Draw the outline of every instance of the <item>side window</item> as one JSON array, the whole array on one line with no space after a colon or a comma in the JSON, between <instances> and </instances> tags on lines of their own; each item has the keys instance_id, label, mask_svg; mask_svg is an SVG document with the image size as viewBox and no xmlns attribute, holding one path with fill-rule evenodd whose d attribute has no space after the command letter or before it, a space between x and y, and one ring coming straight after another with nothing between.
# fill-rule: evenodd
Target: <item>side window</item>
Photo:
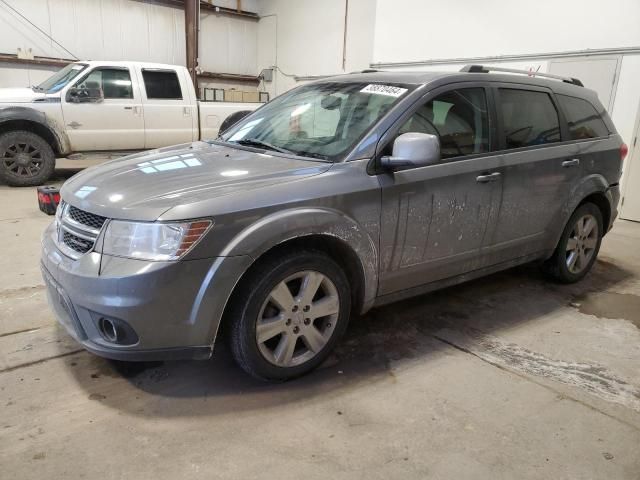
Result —
<instances>
[{"instance_id":1,"label":"side window","mask_svg":"<svg viewBox=\"0 0 640 480\"><path fill-rule=\"evenodd\" d=\"M76 83L75 87L91 89L101 89L105 99L133 99L133 93L131 79L128 69L104 68L97 68L92 71L85 77Z\"/></svg>"},{"instance_id":2,"label":"side window","mask_svg":"<svg viewBox=\"0 0 640 480\"><path fill-rule=\"evenodd\" d=\"M400 128L398 134L413 132L426 133L436 135L440 138L441 155L443 159L489 151L489 125L486 96L483 88L467 88L449 91L434 98L419 108Z\"/></svg>"},{"instance_id":3,"label":"side window","mask_svg":"<svg viewBox=\"0 0 640 480\"><path fill-rule=\"evenodd\" d=\"M562 95L556 95L567 118L570 136L574 140L586 139L607 136L609 131L601 117L591 103L583 99Z\"/></svg>"},{"instance_id":4,"label":"side window","mask_svg":"<svg viewBox=\"0 0 640 480\"><path fill-rule=\"evenodd\" d=\"M502 114L504 134L506 141L506 149L551 143L560 141L560 131L558 114L549 95L544 92L500 88L499 108Z\"/></svg>"},{"instance_id":5,"label":"side window","mask_svg":"<svg viewBox=\"0 0 640 480\"><path fill-rule=\"evenodd\" d=\"M146 92L148 99L165 99L182 100L182 94L177 74L175 71L169 71L147 70L142 69L142 74Z\"/></svg>"}]
</instances>

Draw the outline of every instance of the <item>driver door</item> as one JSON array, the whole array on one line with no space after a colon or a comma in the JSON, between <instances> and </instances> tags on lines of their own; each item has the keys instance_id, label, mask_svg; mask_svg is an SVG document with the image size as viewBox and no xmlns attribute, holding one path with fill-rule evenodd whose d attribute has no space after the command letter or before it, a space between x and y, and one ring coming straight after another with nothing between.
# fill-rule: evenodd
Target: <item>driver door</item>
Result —
<instances>
[{"instance_id":1,"label":"driver door","mask_svg":"<svg viewBox=\"0 0 640 480\"><path fill-rule=\"evenodd\" d=\"M501 163L501 156L493 154L489 103L491 91L483 84L466 83L441 88L426 96L420 105L400 119L399 126L384 142L388 142L381 153L388 154L396 136L404 133L415 132L437 135L440 141L441 161L436 164L379 175L382 188L381 252L379 294L384 295L419 286L481 268L487 265L484 247L491 236L500 207L502 186L500 175L495 175Z\"/></svg>"},{"instance_id":2,"label":"driver door","mask_svg":"<svg viewBox=\"0 0 640 480\"><path fill-rule=\"evenodd\" d=\"M143 149L145 140L143 108L138 84L128 68L106 66L93 68L70 88L80 88L92 91L101 91L104 97L101 101L71 96L68 88L62 99L62 109L66 132L70 141L72 151L78 152L86 151L133 150Z\"/></svg>"}]
</instances>

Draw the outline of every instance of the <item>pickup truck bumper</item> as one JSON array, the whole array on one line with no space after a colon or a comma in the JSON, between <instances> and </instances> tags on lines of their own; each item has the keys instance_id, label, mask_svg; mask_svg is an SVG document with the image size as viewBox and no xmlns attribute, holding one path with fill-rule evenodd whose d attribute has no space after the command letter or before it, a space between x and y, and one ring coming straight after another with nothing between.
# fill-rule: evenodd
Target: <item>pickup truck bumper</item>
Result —
<instances>
[{"instance_id":1,"label":"pickup truck bumper","mask_svg":"<svg viewBox=\"0 0 640 480\"><path fill-rule=\"evenodd\" d=\"M87 350L99 356L119 360L139 361L189 359L208 359L211 355L216 334L228 298L235 284L250 263L250 258L242 256L171 262L153 262L106 256L96 252L90 252L75 260L64 255L57 247L53 238L53 223L45 232L42 239L41 269L50 305L60 324L64 326L68 333ZM108 319L121 333L124 340L116 341L104 333L104 319Z\"/></svg>"}]
</instances>

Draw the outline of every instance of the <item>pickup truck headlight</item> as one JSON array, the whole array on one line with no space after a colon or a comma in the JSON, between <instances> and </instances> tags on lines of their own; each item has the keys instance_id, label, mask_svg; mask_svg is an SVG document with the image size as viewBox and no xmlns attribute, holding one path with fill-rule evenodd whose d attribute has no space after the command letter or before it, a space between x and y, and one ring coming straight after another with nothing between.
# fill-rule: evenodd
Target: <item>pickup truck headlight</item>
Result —
<instances>
[{"instance_id":1,"label":"pickup truck headlight","mask_svg":"<svg viewBox=\"0 0 640 480\"><path fill-rule=\"evenodd\" d=\"M156 261L177 260L197 244L210 228L213 223L209 220L200 220L191 222L169 223L143 223L115 220L111 220L108 225L104 237L102 252L109 255Z\"/></svg>"}]
</instances>

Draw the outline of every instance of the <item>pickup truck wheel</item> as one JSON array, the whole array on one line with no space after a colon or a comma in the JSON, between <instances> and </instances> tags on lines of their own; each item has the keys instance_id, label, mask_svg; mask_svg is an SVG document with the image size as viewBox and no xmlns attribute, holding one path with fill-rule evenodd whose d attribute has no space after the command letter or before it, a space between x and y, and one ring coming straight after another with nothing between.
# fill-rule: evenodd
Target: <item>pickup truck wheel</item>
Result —
<instances>
[{"instance_id":1,"label":"pickup truck wheel","mask_svg":"<svg viewBox=\"0 0 640 480\"><path fill-rule=\"evenodd\" d=\"M4 181L11 186L31 186L40 185L51 176L55 168L55 155L49 144L41 136L25 131L13 131L0 135L0 179Z\"/></svg>"},{"instance_id":2,"label":"pickup truck wheel","mask_svg":"<svg viewBox=\"0 0 640 480\"><path fill-rule=\"evenodd\" d=\"M236 361L247 373L262 380L281 381L300 376L315 368L327 357L346 329L350 314L351 300L350 288L345 272L328 256L319 251L299 250L283 256L273 257L253 269L248 278L239 284L239 294L234 298L230 318L230 342L233 355Z\"/></svg>"},{"instance_id":3,"label":"pickup truck wheel","mask_svg":"<svg viewBox=\"0 0 640 480\"><path fill-rule=\"evenodd\" d=\"M543 266L544 271L562 283L573 283L580 280L588 273L596 259L601 243L603 231L603 221L600 209L594 203L585 203L576 210L567 223L554 254Z\"/></svg>"}]
</instances>

